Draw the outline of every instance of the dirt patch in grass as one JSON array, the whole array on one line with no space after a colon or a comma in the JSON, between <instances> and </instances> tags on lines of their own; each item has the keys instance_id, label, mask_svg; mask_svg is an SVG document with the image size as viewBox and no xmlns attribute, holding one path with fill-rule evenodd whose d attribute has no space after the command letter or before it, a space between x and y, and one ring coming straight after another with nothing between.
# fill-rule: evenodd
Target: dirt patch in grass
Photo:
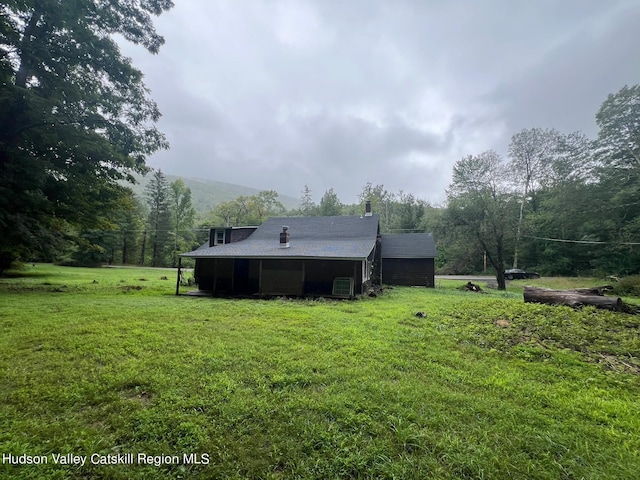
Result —
<instances>
[{"instance_id":1,"label":"dirt patch in grass","mask_svg":"<svg viewBox=\"0 0 640 480\"><path fill-rule=\"evenodd\" d=\"M511 322L509 320L500 318L495 322L498 327L505 327L503 328L509 327L511 326Z\"/></svg>"},{"instance_id":2,"label":"dirt patch in grass","mask_svg":"<svg viewBox=\"0 0 640 480\"><path fill-rule=\"evenodd\" d=\"M125 292L134 291L134 290L137 291L141 290L144 288L142 286L132 285L123 285L125 286L121 286L120 289Z\"/></svg>"},{"instance_id":3,"label":"dirt patch in grass","mask_svg":"<svg viewBox=\"0 0 640 480\"><path fill-rule=\"evenodd\" d=\"M601 364L607 369L621 373L629 373L637 375L640 375L640 360L634 357L626 358L608 354L602 354L600 353L596 355L592 355L593 360Z\"/></svg>"},{"instance_id":4,"label":"dirt patch in grass","mask_svg":"<svg viewBox=\"0 0 640 480\"><path fill-rule=\"evenodd\" d=\"M149 389L142 385L127 385L121 390L121 394L123 398L137 402L146 407L151 401L154 395L149 391Z\"/></svg>"}]
</instances>

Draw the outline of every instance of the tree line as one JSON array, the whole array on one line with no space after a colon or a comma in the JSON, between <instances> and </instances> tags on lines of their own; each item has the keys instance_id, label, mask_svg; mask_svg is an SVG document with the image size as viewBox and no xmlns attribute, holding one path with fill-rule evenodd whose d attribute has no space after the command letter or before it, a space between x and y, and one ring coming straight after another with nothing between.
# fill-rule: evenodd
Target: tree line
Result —
<instances>
[{"instance_id":1,"label":"tree line","mask_svg":"<svg viewBox=\"0 0 640 480\"><path fill-rule=\"evenodd\" d=\"M35 258L75 265L95 265L110 263L158 266L176 266L178 253L189 251L208 241L210 227L259 225L271 216L362 215L365 201L371 201L373 211L380 215L381 232L433 232L438 246L437 270L441 273L478 273L489 270L496 274L499 287L505 287L504 269L522 267L549 275L577 275L634 274L640 271L640 146L639 122L640 87L626 87L607 98L595 116L600 129L597 139L591 140L579 132L564 134L552 128L525 129L513 135L505 159L493 150L467 156L455 162L445 204L436 206L403 191L391 192L380 184L367 183L358 195L358 204L343 204L332 187L325 191L318 203L314 202L311 190L305 185L301 192L299 208L286 211L274 189L215 205L206 214L196 215L190 191L179 178L170 184L161 171L154 171L142 198L136 197L130 189L125 189L112 209L103 211L103 222L92 228L70 228L54 253L48 256L43 251Z\"/></svg>"},{"instance_id":2,"label":"tree line","mask_svg":"<svg viewBox=\"0 0 640 480\"><path fill-rule=\"evenodd\" d=\"M350 205L341 203L333 189L327 190L317 205L313 202L309 188L304 187L299 208L287 211L278 198L278 193L273 190L265 190L251 196L240 196L233 200L216 205L204 214L197 215L192 203L191 191L181 179L169 183L161 170L153 171L141 198L131 192L123 197L117 209L108 217L109 221L102 229L86 229L77 231L53 256L43 259L68 265L91 266L106 264L122 264L173 267L177 265L178 254L194 249L208 242L209 229L213 227L258 226L271 216L310 216L359 215L364 212L364 201L371 201L374 209L380 212L382 231L420 231L424 229L425 211L432 209L426 202L404 193L393 194L385 190L383 185L366 184L359 196L362 202Z\"/></svg>"},{"instance_id":3,"label":"tree line","mask_svg":"<svg viewBox=\"0 0 640 480\"><path fill-rule=\"evenodd\" d=\"M492 150L460 159L454 166L452 183L447 191L447 202L431 225L440 243L440 266L444 271L469 272L481 270L485 255L496 274L499 287L504 288L504 268L525 266L544 274L563 275L624 275L640 273L640 86L624 87L615 94L610 94L595 114L599 131L596 139L591 140L579 132L564 135L554 129L535 128L522 130L512 136L506 159Z\"/></svg>"}]
</instances>

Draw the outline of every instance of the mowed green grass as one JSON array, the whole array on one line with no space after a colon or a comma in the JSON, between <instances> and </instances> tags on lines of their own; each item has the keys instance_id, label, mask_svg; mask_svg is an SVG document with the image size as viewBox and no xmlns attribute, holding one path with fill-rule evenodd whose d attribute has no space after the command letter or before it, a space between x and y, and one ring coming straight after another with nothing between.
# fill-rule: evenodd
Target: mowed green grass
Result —
<instances>
[{"instance_id":1,"label":"mowed green grass","mask_svg":"<svg viewBox=\"0 0 640 480\"><path fill-rule=\"evenodd\" d=\"M397 288L386 290L382 296L354 301L304 300L237 300L175 296L175 272L149 269L84 269L35 265L14 278L0 278L0 455L46 455L47 465L0 465L0 478L202 478L288 478L511 479L635 479L640 471L640 322L637 316L522 303L522 284L545 285L545 279L511 283L507 292L469 293L455 289L464 282L443 282L437 289ZM137 454L180 456L179 465L160 460L155 464L66 466L53 464L51 454L93 455ZM209 464L185 464L183 454L206 454Z\"/></svg>"}]
</instances>

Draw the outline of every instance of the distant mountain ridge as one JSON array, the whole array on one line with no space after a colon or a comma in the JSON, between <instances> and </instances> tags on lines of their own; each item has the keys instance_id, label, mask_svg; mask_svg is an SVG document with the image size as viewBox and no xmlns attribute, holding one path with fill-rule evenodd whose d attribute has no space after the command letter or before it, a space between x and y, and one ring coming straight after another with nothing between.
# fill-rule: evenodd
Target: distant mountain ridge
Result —
<instances>
[{"instance_id":1,"label":"distant mountain ridge","mask_svg":"<svg viewBox=\"0 0 640 480\"><path fill-rule=\"evenodd\" d=\"M192 203L198 214L205 214L218 205L222 203L234 200L240 196L248 196L255 195L262 190L240 185L199 178L189 177L183 177L165 174L169 183L173 182L178 179L182 179L186 186L191 190L192 196ZM151 178L151 173L145 176L135 175L138 184L127 184L134 192L138 197L143 198L145 188ZM284 195L279 194L278 199L284 206L288 210L298 208L300 203L300 199Z\"/></svg>"}]
</instances>

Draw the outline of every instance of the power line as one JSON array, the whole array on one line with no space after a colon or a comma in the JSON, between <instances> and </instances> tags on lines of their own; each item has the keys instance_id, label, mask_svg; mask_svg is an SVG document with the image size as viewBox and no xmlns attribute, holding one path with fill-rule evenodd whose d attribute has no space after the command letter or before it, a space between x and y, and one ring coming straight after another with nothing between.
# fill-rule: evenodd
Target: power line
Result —
<instances>
[{"instance_id":1,"label":"power line","mask_svg":"<svg viewBox=\"0 0 640 480\"><path fill-rule=\"evenodd\" d=\"M154 229L148 228L146 229L112 229L108 230L104 229L91 229L90 232L115 233L133 233L156 232L176 232L176 230L174 229ZM193 228L191 229L181 229L177 230L177 232L194 232L199 231L206 232L210 231L210 228Z\"/></svg>"},{"instance_id":2,"label":"power line","mask_svg":"<svg viewBox=\"0 0 640 480\"><path fill-rule=\"evenodd\" d=\"M636 245L640 245L640 242L608 242L598 241L578 240L562 239L543 237L529 236L525 236L528 238L547 241L566 243L586 244L609 245L619 245L623 246Z\"/></svg>"}]
</instances>

